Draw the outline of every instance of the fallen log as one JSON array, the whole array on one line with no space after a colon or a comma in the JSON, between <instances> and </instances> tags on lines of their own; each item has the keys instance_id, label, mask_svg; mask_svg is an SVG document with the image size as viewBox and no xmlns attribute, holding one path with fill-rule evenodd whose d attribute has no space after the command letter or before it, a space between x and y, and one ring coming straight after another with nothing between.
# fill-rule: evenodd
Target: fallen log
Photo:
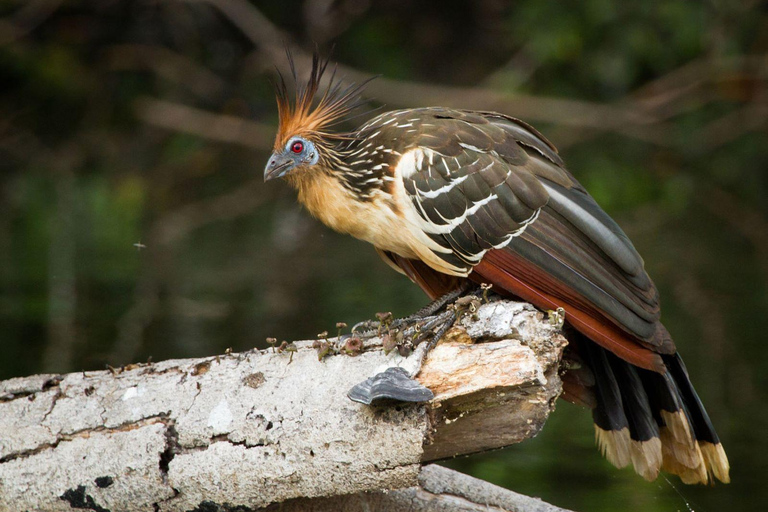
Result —
<instances>
[{"instance_id":1,"label":"fallen log","mask_svg":"<svg viewBox=\"0 0 768 512\"><path fill-rule=\"evenodd\" d=\"M355 499L398 488L403 497L425 492L422 464L439 459L503 447L533 436L541 429L561 390L558 368L565 342L558 325L527 304L502 301L483 304L475 314L466 315L428 356L417 379L436 395L427 403L402 403L368 406L350 401L346 394L353 385L396 365L413 371L418 358L383 352L379 339L366 342L358 355L335 354L319 359L312 342L296 342L283 351L268 349L203 358L130 365L117 370L25 377L0 382L0 510L31 510L60 511L82 508L101 511L253 510L298 499Z\"/></svg>"}]
</instances>

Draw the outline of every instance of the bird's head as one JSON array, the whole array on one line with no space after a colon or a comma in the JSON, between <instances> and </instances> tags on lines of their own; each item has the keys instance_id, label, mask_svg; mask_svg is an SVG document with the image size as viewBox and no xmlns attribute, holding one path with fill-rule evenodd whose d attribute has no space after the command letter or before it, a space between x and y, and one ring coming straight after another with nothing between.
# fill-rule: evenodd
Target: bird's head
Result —
<instances>
[{"instance_id":1,"label":"bird's head","mask_svg":"<svg viewBox=\"0 0 768 512\"><path fill-rule=\"evenodd\" d=\"M291 173L298 172L303 168L317 164L320 158L318 146L308 137L297 134L290 137L283 147L276 146L265 168L264 175L265 181L286 176Z\"/></svg>"},{"instance_id":2,"label":"bird's head","mask_svg":"<svg viewBox=\"0 0 768 512\"><path fill-rule=\"evenodd\" d=\"M347 138L344 134L330 132L328 129L345 117L348 113L359 105L359 94L367 82L342 88L341 83L335 80L335 68L330 78L325 90L314 108L313 104L329 61L320 59L317 53L313 56L311 75L306 83L299 82L295 65L289 52L288 59L296 87L296 96L294 102L290 101L285 81L281 74L276 84L276 90L279 118L279 126L272 154L265 168L264 181L310 171L314 168L326 167L337 157L335 147L338 142Z\"/></svg>"}]
</instances>

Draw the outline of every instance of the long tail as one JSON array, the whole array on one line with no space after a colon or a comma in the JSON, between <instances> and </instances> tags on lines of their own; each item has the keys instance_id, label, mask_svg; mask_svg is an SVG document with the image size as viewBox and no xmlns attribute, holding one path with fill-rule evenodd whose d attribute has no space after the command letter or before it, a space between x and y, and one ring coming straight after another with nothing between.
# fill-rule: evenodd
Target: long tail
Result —
<instances>
[{"instance_id":1,"label":"long tail","mask_svg":"<svg viewBox=\"0 0 768 512\"><path fill-rule=\"evenodd\" d=\"M585 338L580 344L581 353L592 373L588 380L593 393L581 402L592 406L597 443L604 456L615 466L622 468L632 463L635 471L649 481L654 480L661 470L678 475L684 483L714 483L715 478L725 483L729 482L729 465L727 457L711 422L691 383L682 360L677 354L661 356L667 369L665 375L633 366Z\"/></svg>"}]
</instances>

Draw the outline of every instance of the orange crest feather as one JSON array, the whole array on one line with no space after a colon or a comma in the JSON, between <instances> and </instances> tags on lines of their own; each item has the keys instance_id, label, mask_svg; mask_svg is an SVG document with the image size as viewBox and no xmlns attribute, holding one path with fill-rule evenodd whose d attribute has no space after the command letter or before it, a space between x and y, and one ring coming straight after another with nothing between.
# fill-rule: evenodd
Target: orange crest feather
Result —
<instances>
[{"instance_id":1,"label":"orange crest feather","mask_svg":"<svg viewBox=\"0 0 768 512\"><path fill-rule=\"evenodd\" d=\"M370 79L358 85L352 84L342 89L341 82L335 80L336 69L334 68L327 87L316 106L311 108L320 87L320 83L329 63L328 59L322 61L317 52L313 55L311 75L306 85L299 82L292 54L287 52L290 67L296 86L296 97L293 105L289 99L288 90L282 74L278 71L279 81L275 84L279 117L279 126L274 148L276 152L282 149L291 137L298 135L319 140L323 138L343 138L343 135L329 133L324 130L337 123L360 104L359 94Z\"/></svg>"}]
</instances>

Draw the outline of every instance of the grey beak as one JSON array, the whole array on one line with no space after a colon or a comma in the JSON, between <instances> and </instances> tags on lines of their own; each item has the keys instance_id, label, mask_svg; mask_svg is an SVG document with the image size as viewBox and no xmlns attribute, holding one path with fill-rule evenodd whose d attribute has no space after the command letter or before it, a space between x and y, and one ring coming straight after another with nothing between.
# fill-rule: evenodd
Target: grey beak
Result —
<instances>
[{"instance_id":1,"label":"grey beak","mask_svg":"<svg viewBox=\"0 0 768 512\"><path fill-rule=\"evenodd\" d=\"M273 154L267 164L264 171L264 180L265 182L270 180L282 177L290 171L295 165L293 160L280 155Z\"/></svg>"}]
</instances>

